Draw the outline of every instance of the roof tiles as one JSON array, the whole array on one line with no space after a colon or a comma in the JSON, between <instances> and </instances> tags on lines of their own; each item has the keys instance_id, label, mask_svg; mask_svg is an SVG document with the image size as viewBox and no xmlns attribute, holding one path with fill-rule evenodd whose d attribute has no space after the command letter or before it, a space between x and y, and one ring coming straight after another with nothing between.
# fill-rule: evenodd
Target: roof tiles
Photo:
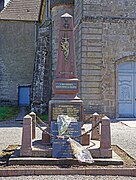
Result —
<instances>
[{"instance_id":1,"label":"roof tiles","mask_svg":"<svg viewBox=\"0 0 136 180\"><path fill-rule=\"evenodd\" d=\"M37 21L39 20L39 16L41 5L42 0L10 0L6 7L1 11L0 15L0 19L5 20L14 20L31 21Z\"/></svg>"}]
</instances>

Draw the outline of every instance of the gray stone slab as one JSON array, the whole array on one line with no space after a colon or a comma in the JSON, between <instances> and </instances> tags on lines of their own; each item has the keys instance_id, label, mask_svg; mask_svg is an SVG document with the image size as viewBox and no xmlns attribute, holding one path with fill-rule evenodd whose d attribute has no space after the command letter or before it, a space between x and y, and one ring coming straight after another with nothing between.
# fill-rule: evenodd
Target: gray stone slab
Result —
<instances>
[{"instance_id":1,"label":"gray stone slab","mask_svg":"<svg viewBox=\"0 0 136 180\"><path fill-rule=\"evenodd\" d=\"M9 165L49 165L47 166L58 165L86 165L86 163L81 163L77 160L73 158L60 158L62 159L55 158L51 158L35 157L16 157L12 156L9 160ZM123 165L123 160L121 160L121 159L114 151L113 156L113 158L102 158L94 159L95 162L92 164L89 165L116 165L114 166L119 165Z\"/></svg>"}]
</instances>

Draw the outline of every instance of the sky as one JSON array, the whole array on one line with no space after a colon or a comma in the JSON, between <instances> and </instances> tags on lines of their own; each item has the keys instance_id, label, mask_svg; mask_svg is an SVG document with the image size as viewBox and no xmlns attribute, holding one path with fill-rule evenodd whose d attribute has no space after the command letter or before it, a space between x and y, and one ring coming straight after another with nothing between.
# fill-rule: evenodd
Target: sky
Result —
<instances>
[{"instance_id":1,"label":"sky","mask_svg":"<svg viewBox=\"0 0 136 180\"><path fill-rule=\"evenodd\" d=\"M5 0L5 7L6 5L6 4L11 0Z\"/></svg>"}]
</instances>

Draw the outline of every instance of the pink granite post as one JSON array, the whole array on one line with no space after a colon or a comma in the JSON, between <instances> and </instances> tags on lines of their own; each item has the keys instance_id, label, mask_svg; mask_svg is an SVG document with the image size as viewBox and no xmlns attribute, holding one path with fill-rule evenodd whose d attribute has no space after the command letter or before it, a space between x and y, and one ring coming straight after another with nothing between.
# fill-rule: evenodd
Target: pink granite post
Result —
<instances>
[{"instance_id":1,"label":"pink granite post","mask_svg":"<svg viewBox=\"0 0 136 180\"><path fill-rule=\"evenodd\" d=\"M20 152L20 156L31 156L32 154L32 117L28 115L27 114L24 118L23 123L23 127L22 138L22 142Z\"/></svg>"},{"instance_id":2,"label":"pink granite post","mask_svg":"<svg viewBox=\"0 0 136 180\"><path fill-rule=\"evenodd\" d=\"M89 134L85 134L85 128L82 128L82 129L81 133L82 131L81 144L84 146L88 146L90 143L90 132Z\"/></svg>"},{"instance_id":3,"label":"pink granite post","mask_svg":"<svg viewBox=\"0 0 136 180\"><path fill-rule=\"evenodd\" d=\"M101 131L100 146L100 157L102 157L111 158L112 156L111 142L111 138L110 125L110 119L106 116L102 118Z\"/></svg>"},{"instance_id":4,"label":"pink granite post","mask_svg":"<svg viewBox=\"0 0 136 180\"><path fill-rule=\"evenodd\" d=\"M32 118L32 139L35 139L36 135L36 114L33 112L32 112L29 114Z\"/></svg>"},{"instance_id":5,"label":"pink granite post","mask_svg":"<svg viewBox=\"0 0 136 180\"><path fill-rule=\"evenodd\" d=\"M100 140L100 134L99 133L100 129L100 125L99 125L94 129L92 130L91 139L92 140ZM99 114L98 113L94 113L93 115L92 124L92 128L95 127L99 120Z\"/></svg>"},{"instance_id":6,"label":"pink granite post","mask_svg":"<svg viewBox=\"0 0 136 180\"><path fill-rule=\"evenodd\" d=\"M50 132L50 128L48 127L48 128L46 128L46 131L42 132L42 143L49 144L50 143L50 135L47 132ZM46 131L47 131L47 132Z\"/></svg>"}]
</instances>

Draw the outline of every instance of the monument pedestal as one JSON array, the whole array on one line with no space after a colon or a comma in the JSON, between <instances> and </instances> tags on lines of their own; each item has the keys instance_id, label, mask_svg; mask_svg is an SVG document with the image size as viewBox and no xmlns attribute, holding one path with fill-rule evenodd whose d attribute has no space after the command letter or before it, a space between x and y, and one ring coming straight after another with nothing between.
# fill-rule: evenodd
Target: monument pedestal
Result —
<instances>
[{"instance_id":1,"label":"monument pedestal","mask_svg":"<svg viewBox=\"0 0 136 180\"><path fill-rule=\"evenodd\" d=\"M74 117L77 121L81 121L80 122L84 120L83 109L83 101L80 99L76 97L76 98L72 100L67 100L69 99L65 100L57 99L54 100L54 99L49 102L49 110L50 108L49 115L49 123L50 125L51 121L56 121L59 114L60 115L68 115L70 117Z\"/></svg>"}]
</instances>

